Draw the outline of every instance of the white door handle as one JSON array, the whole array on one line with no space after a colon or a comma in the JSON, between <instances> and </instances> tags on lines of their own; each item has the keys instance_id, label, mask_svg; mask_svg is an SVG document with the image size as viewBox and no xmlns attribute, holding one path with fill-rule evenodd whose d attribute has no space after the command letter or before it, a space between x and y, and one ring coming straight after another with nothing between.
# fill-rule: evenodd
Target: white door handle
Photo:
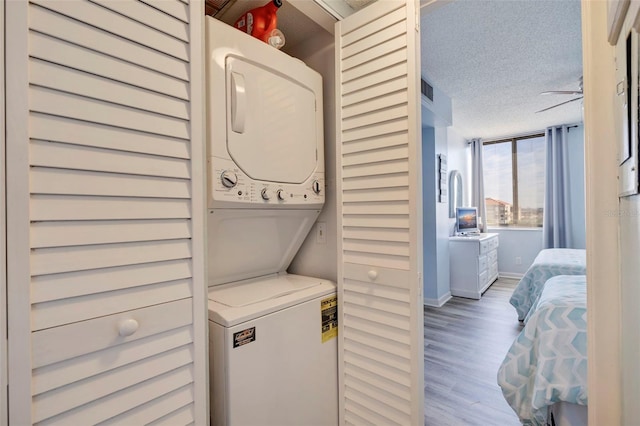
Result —
<instances>
[{"instance_id":1,"label":"white door handle","mask_svg":"<svg viewBox=\"0 0 640 426\"><path fill-rule=\"evenodd\" d=\"M378 272L375 270L370 270L367 275L373 281L375 281L378 276Z\"/></svg>"},{"instance_id":2,"label":"white door handle","mask_svg":"<svg viewBox=\"0 0 640 426\"><path fill-rule=\"evenodd\" d=\"M125 337L130 336L136 332L139 327L139 323L134 319L127 319L121 320L118 324L118 332L120 336Z\"/></svg>"},{"instance_id":3,"label":"white door handle","mask_svg":"<svg viewBox=\"0 0 640 426\"><path fill-rule=\"evenodd\" d=\"M231 125L233 131L237 133L243 133L245 129L246 109L246 91L245 80L243 75L235 72L231 72Z\"/></svg>"}]
</instances>

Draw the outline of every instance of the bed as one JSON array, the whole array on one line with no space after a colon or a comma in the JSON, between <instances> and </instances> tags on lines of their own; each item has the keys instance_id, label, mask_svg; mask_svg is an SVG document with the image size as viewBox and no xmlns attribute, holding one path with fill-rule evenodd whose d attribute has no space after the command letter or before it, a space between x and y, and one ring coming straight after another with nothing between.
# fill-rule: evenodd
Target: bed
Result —
<instances>
[{"instance_id":1,"label":"bed","mask_svg":"<svg viewBox=\"0 0 640 426\"><path fill-rule=\"evenodd\" d=\"M543 249L537 256L534 261L516 287L510 299L510 303L515 307L520 321L527 321L527 317L532 307L541 293L546 281L550 278L557 275L586 275L586 251L582 249Z\"/></svg>"},{"instance_id":2,"label":"bed","mask_svg":"<svg viewBox=\"0 0 640 426\"><path fill-rule=\"evenodd\" d=\"M497 379L506 400L518 416L524 425L545 425L549 419L549 410L563 403L578 412L577 416L564 420L565 424L586 425L587 383L586 295L586 276L564 276L551 277L547 282L538 300L534 305L530 317L520 334L512 345L498 371ZM559 424L557 413L555 425Z\"/></svg>"}]
</instances>

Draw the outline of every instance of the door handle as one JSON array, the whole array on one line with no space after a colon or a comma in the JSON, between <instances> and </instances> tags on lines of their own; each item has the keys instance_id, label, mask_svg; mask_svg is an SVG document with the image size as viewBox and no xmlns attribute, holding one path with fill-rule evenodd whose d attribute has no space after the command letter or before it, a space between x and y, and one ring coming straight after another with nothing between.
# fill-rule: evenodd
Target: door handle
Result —
<instances>
[{"instance_id":1,"label":"door handle","mask_svg":"<svg viewBox=\"0 0 640 426\"><path fill-rule=\"evenodd\" d=\"M244 133L246 116L246 91L245 80L243 75L235 72L231 72L231 126L233 131L237 133Z\"/></svg>"}]
</instances>

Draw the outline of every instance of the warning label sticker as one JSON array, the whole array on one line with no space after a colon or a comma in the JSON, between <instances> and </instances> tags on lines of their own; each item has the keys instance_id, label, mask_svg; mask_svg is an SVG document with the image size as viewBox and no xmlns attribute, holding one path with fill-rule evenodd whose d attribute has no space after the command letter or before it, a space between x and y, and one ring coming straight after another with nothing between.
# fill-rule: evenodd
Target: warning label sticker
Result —
<instances>
[{"instance_id":1,"label":"warning label sticker","mask_svg":"<svg viewBox=\"0 0 640 426\"><path fill-rule=\"evenodd\" d=\"M335 295L321 300L322 333L322 343L326 342L332 338L337 337L338 333L337 301L337 296Z\"/></svg>"},{"instance_id":2,"label":"warning label sticker","mask_svg":"<svg viewBox=\"0 0 640 426\"><path fill-rule=\"evenodd\" d=\"M237 332L233 334L233 347L236 348L242 346L251 342L255 341L256 337L255 330L255 326L247 329Z\"/></svg>"}]
</instances>

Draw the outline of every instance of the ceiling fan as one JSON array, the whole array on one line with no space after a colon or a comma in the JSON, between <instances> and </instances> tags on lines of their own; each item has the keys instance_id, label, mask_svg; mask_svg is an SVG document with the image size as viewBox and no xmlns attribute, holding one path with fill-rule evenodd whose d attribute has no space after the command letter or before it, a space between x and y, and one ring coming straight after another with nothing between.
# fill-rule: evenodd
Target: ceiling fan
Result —
<instances>
[{"instance_id":1,"label":"ceiling fan","mask_svg":"<svg viewBox=\"0 0 640 426\"><path fill-rule=\"evenodd\" d=\"M550 95L554 94L567 95L579 95L579 97L566 101L557 104L547 108L535 112L538 113L543 112L557 107L562 105L580 100L583 98L583 80L582 76L578 79L579 90L568 90L550 91L546 91L539 94L544 95Z\"/></svg>"}]
</instances>

